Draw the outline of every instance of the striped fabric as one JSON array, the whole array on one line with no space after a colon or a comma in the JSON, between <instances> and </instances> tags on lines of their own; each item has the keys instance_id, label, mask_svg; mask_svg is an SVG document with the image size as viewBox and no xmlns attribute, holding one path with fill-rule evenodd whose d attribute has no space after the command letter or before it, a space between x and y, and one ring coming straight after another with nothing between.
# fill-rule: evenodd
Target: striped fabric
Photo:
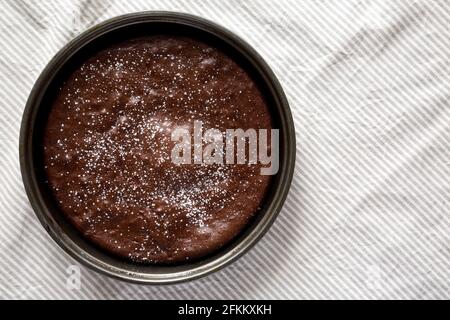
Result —
<instances>
[{"instance_id":1,"label":"striped fabric","mask_svg":"<svg viewBox=\"0 0 450 320\"><path fill-rule=\"evenodd\" d=\"M72 1L0 1L0 176L0 298L149 299L249 298L300 299L409 299L450 298L450 36L450 1L363 1L357 0L335 1L243 1L239 0L181 1L155 0L144 1L94 0ZM253 45L273 68L285 90L292 108L297 134L297 156L294 180L287 200L279 217L267 235L245 256L220 272L189 283L165 286L142 286L111 279L80 266L53 242L39 223L28 202L21 180L18 155L18 139L21 116L28 94L44 66L59 49L77 34L100 21L122 14L142 10L162 10L192 13L223 25ZM74 270L81 272L79 286L70 283Z\"/></svg>"}]
</instances>

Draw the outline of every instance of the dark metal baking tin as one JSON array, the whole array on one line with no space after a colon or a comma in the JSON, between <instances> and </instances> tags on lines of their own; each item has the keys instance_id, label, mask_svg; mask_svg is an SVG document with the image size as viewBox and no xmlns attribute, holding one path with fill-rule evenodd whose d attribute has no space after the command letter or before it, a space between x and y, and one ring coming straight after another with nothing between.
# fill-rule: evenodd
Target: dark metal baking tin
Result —
<instances>
[{"instance_id":1,"label":"dark metal baking tin","mask_svg":"<svg viewBox=\"0 0 450 320\"><path fill-rule=\"evenodd\" d=\"M276 77L258 53L240 38L227 30L207 20L186 14L163 12L143 12L120 16L107 21L93 27L77 37L58 52L40 75L31 92L24 111L20 134L20 162L23 181L29 200L38 218L51 237L69 254L84 265L113 277L139 283L158 284L172 283L194 279L216 271L235 260L243 254L259 240L271 225L280 211L289 189L294 169L295 155L295 132L292 117L286 97ZM275 127L280 129L280 164L278 173L274 177L272 183L261 210L242 233L231 243L214 254L194 262L177 265L148 265L129 262L111 255L91 243L81 236L58 209L45 181L45 174L42 163L42 134L54 94L66 76L92 53L113 42L143 35L173 33L197 38L217 47L230 55L252 75L270 105Z\"/></svg>"}]
</instances>

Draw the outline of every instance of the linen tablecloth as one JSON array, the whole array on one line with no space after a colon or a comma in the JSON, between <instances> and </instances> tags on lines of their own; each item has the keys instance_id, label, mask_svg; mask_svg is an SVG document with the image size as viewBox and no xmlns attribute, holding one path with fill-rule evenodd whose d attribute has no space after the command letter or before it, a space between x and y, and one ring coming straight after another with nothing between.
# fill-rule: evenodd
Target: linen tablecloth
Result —
<instances>
[{"instance_id":1,"label":"linen tablecloth","mask_svg":"<svg viewBox=\"0 0 450 320\"><path fill-rule=\"evenodd\" d=\"M208 1L121 1L117 0L53 1L2 1L0 5L0 163L0 298L149 299L295 299L409 299L450 298L450 132L450 1L299 1L295 0L261 1L212 0ZM256 49L272 67L287 94L296 126L297 150L295 173L291 189L281 213L268 233L249 253L225 269L204 278L183 284L162 286L136 285L109 278L81 266L59 248L47 234L36 218L25 194L19 168L18 141L21 116L29 93L37 77L54 54L79 33L100 22L117 15L144 10L160 10L190 13L213 21L236 33ZM81 271L79 286L69 282L74 269Z\"/></svg>"}]
</instances>

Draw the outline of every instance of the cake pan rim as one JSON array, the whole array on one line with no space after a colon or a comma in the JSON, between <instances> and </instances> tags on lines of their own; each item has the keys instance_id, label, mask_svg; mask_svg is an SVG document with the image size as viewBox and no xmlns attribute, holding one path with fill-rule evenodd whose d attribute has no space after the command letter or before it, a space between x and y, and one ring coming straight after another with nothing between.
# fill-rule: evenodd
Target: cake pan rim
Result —
<instances>
[{"instance_id":1,"label":"cake pan rim","mask_svg":"<svg viewBox=\"0 0 450 320\"><path fill-rule=\"evenodd\" d=\"M44 69L32 89L25 107L22 119L19 142L19 154L22 177L27 195L35 213L41 223L55 242L66 252L76 260L92 269L116 278L137 283L152 284L161 284L174 283L196 279L216 271L235 261L250 249L268 230L278 215L288 193L292 179L295 165L295 130L292 117L287 99L280 84L271 69L261 56L249 45L245 41L221 26L202 18L190 14L160 11L146 11L123 15L107 20L87 30L64 46L50 61ZM248 60L258 64L256 68L267 84L274 90L280 113L280 123L283 127L283 134L280 138L285 139L284 162L282 167L280 162L281 178L269 207L262 218L247 237L238 242L234 247L220 255L215 259L197 266L183 271L153 274L121 270L114 266L109 265L84 251L59 228L55 227L56 221L51 219L52 213L45 205L38 187L38 182L28 152L32 138L33 120L38 110L45 91L55 76L55 68L59 69L74 54L83 46L104 34L123 27L138 23L147 23L151 21L184 24L210 33L238 49Z\"/></svg>"}]
</instances>

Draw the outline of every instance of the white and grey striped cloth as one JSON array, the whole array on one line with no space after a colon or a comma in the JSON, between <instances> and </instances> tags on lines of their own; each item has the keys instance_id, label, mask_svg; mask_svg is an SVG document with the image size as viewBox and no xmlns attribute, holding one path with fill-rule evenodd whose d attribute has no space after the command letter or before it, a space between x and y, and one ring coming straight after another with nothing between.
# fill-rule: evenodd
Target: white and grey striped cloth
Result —
<instances>
[{"instance_id":1,"label":"white and grey striped cloth","mask_svg":"<svg viewBox=\"0 0 450 320\"><path fill-rule=\"evenodd\" d=\"M0 298L58 298L97 299L101 298L172 299L224 298L231 299L255 298L344 299L407 299L450 298L450 1L362 1L358 0L334 1L243 1L239 0L189 1L150 0L146 1L93 0L77 1L0 1L0 257ZM20 176L18 153L18 139L21 116L28 94L41 71L53 55L78 33L99 22L118 15L143 10L162 10L192 13L218 23L236 33L256 48L272 67L284 87L292 109L297 133L297 154L295 175L289 196L279 217L267 235L244 257L220 272L192 282L167 286L146 286L129 284L100 275L81 266L80 287L69 281L79 265L55 244L40 225L27 200Z\"/></svg>"}]
</instances>

